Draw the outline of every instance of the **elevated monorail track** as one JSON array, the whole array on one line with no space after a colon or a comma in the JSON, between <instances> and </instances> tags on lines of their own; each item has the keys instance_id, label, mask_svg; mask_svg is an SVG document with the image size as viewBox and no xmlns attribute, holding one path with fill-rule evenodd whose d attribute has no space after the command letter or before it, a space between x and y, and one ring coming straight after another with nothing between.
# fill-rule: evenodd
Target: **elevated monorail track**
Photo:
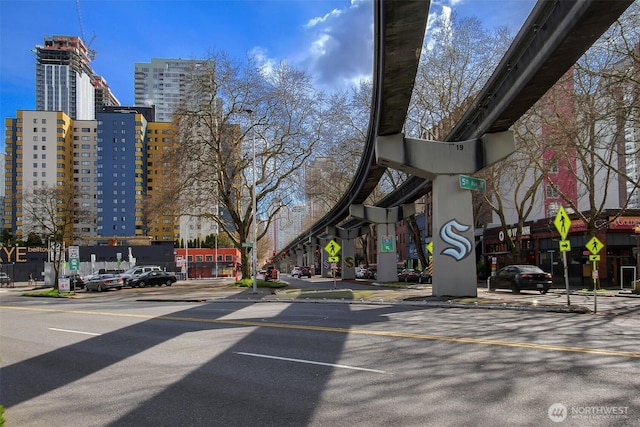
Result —
<instances>
[{"instance_id":1,"label":"elevated monorail track","mask_svg":"<svg viewBox=\"0 0 640 427\"><path fill-rule=\"evenodd\" d=\"M541 0L535 6L496 69L474 102L444 141L451 142L476 138L483 134L507 130L554 85L634 1L626 0L594 1ZM310 237L322 236L329 225L349 229L368 225L362 220L349 218L349 205L363 203L375 188L385 171L383 166L376 164L375 151L375 140L377 136L398 134L402 132L411 98L424 37L429 9L429 1L381 0L374 2L374 69L372 106L367 138L361 161L350 188L330 212L290 243L284 250L289 250L308 242ZM381 200L376 206L387 208L413 202L429 192L432 184L430 180L412 176L404 184Z\"/></svg>"}]
</instances>

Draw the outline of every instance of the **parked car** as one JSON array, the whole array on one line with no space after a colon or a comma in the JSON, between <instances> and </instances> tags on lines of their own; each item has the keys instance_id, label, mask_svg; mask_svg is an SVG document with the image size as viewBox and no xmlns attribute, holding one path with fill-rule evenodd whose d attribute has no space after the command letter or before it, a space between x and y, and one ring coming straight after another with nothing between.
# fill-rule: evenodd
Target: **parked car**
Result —
<instances>
[{"instance_id":1,"label":"parked car","mask_svg":"<svg viewBox=\"0 0 640 427\"><path fill-rule=\"evenodd\" d=\"M85 282L85 289L87 292L94 291L102 292L112 288L119 290L124 286L124 279L118 275L110 273L93 276L90 280Z\"/></svg>"},{"instance_id":2,"label":"parked car","mask_svg":"<svg viewBox=\"0 0 640 427\"><path fill-rule=\"evenodd\" d=\"M128 285L130 280L134 278L143 273L151 271L163 271L159 266L137 266L125 271L125 272L119 274L124 280L126 285Z\"/></svg>"},{"instance_id":3,"label":"parked car","mask_svg":"<svg viewBox=\"0 0 640 427\"><path fill-rule=\"evenodd\" d=\"M155 285L159 286L163 285L170 286L177 281L177 277L173 274L164 271L158 270L153 270L138 275L128 281L128 285L132 287L145 287L151 285L151 286Z\"/></svg>"},{"instance_id":4,"label":"parked car","mask_svg":"<svg viewBox=\"0 0 640 427\"><path fill-rule=\"evenodd\" d=\"M419 271L411 268L407 268L409 269L403 269L398 275L398 280L402 282L402 281L407 282L417 282L419 278Z\"/></svg>"},{"instance_id":5,"label":"parked car","mask_svg":"<svg viewBox=\"0 0 640 427\"><path fill-rule=\"evenodd\" d=\"M310 267L306 266L302 266L304 267L301 267L301 276L305 276L309 278L311 278L312 275Z\"/></svg>"},{"instance_id":6,"label":"parked car","mask_svg":"<svg viewBox=\"0 0 640 427\"><path fill-rule=\"evenodd\" d=\"M295 266L291 271L290 275L293 277L297 277L296 276L300 278L302 274L302 271L300 267L299 266Z\"/></svg>"},{"instance_id":7,"label":"parked car","mask_svg":"<svg viewBox=\"0 0 640 427\"><path fill-rule=\"evenodd\" d=\"M0 273L0 285L8 285L12 283L12 279L11 278L7 273L1 272Z\"/></svg>"},{"instance_id":8,"label":"parked car","mask_svg":"<svg viewBox=\"0 0 640 427\"><path fill-rule=\"evenodd\" d=\"M429 271L429 269L425 269L420 272L418 279L419 284L431 284L432 282L432 276Z\"/></svg>"},{"instance_id":9,"label":"parked car","mask_svg":"<svg viewBox=\"0 0 640 427\"><path fill-rule=\"evenodd\" d=\"M355 269L355 275L357 279L364 279L365 277L365 275L366 269L361 267L356 266Z\"/></svg>"},{"instance_id":10,"label":"parked car","mask_svg":"<svg viewBox=\"0 0 640 427\"><path fill-rule=\"evenodd\" d=\"M495 276L490 277L489 289L493 290L497 288L510 288L514 293L518 293L522 290L538 290L541 294L545 294L552 287L552 274L544 271L539 267L532 265L509 265L499 270Z\"/></svg>"},{"instance_id":11,"label":"parked car","mask_svg":"<svg viewBox=\"0 0 640 427\"><path fill-rule=\"evenodd\" d=\"M364 276L365 279L373 279L373 280L377 279L377 270L375 269L366 269Z\"/></svg>"},{"instance_id":12,"label":"parked car","mask_svg":"<svg viewBox=\"0 0 640 427\"><path fill-rule=\"evenodd\" d=\"M85 286L85 281L83 277L78 274L72 274L68 275L64 275L60 277L63 278L68 278L70 282L70 286L71 290L78 289L83 289Z\"/></svg>"}]
</instances>

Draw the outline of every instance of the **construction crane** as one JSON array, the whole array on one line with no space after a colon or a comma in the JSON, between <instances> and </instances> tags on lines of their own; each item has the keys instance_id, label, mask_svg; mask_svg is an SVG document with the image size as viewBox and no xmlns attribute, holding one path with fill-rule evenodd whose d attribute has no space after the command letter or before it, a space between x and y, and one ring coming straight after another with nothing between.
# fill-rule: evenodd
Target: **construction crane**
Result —
<instances>
[{"instance_id":1,"label":"construction crane","mask_svg":"<svg viewBox=\"0 0 640 427\"><path fill-rule=\"evenodd\" d=\"M75 0L77 13L78 17L81 35L82 40L86 43L86 39L83 22L81 13L80 4L79 0ZM90 60L95 60L96 51L90 48L91 45L96 37L95 33L90 41L86 45L88 52L88 56Z\"/></svg>"}]
</instances>

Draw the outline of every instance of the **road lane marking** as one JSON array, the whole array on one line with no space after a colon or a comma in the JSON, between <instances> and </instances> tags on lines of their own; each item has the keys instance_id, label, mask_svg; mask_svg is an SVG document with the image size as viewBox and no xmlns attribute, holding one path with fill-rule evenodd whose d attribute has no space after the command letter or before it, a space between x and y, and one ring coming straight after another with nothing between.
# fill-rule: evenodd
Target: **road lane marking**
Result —
<instances>
[{"instance_id":1,"label":"road lane marking","mask_svg":"<svg viewBox=\"0 0 640 427\"><path fill-rule=\"evenodd\" d=\"M69 330L65 329L53 328L48 328L49 330L63 332L79 334L95 336L100 336L103 334L98 333L94 333L82 331Z\"/></svg>"},{"instance_id":2,"label":"road lane marking","mask_svg":"<svg viewBox=\"0 0 640 427\"><path fill-rule=\"evenodd\" d=\"M377 373L388 373L385 371L379 370L346 365L314 361L308 360L283 357L262 354L242 352L233 352L236 354L255 357L279 360L300 363L317 365L326 366L330 367L363 371Z\"/></svg>"},{"instance_id":3,"label":"road lane marking","mask_svg":"<svg viewBox=\"0 0 640 427\"><path fill-rule=\"evenodd\" d=\"M148 320L168 320L253 327L257 328L266 327L338 333L376 336L450 342L499 346L551 351L567 352L620 357L640 358L640 352L566 346L561 345L541 344L478 338L446 336L390 331L382 331L319 326L296 324L289 324L273 322L214 319L191 317L183 317L167 315L150 315L127 313L120 313L77 310L70 310L30 307L0 306L1 309L24 311L53 312L69 314L75 314L132 318Z\"/></svg>"}]
</instances>

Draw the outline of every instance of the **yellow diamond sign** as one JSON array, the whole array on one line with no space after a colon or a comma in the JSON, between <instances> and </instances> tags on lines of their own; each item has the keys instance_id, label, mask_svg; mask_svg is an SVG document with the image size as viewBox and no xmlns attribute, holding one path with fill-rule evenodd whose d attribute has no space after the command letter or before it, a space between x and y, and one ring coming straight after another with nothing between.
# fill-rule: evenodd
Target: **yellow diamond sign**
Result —
<instances>
[{"instance_id":1,"label":"yellow diamond sign","mask_svg":"<svg viewBox=\"0 0 640 427\"><path fill-rule=\"evenodd\" d=\"M569 230L571 222L566 212L562 206L561 206L558 212L554 221L554 225L555 225L562 238L562 240L566 240Z\"/></svg>"},{"instance_id":2,"label":"yellow diamond sign","mask_svg":"<svg viewBox=\"0 0 640 427\"><path fill-rule=\"evenodd\" d=\"M328 243L324 248L326 252L328 252L332 257L337 255L340 251L342 247L334 240L332 240L328 242Z\"/></svg>"},{"instance_id":3,"label":"yellow diamond sign","mask_svg":"<svg viewBox=\"0 0 640 427\"><path fill-rule=\"evenodd\" d=\"M586 247L591 253L595 255L596 254L604 247L604 244L598 239L594 236L589 241L586 245Z\"/></svg>"}]
</instances>

